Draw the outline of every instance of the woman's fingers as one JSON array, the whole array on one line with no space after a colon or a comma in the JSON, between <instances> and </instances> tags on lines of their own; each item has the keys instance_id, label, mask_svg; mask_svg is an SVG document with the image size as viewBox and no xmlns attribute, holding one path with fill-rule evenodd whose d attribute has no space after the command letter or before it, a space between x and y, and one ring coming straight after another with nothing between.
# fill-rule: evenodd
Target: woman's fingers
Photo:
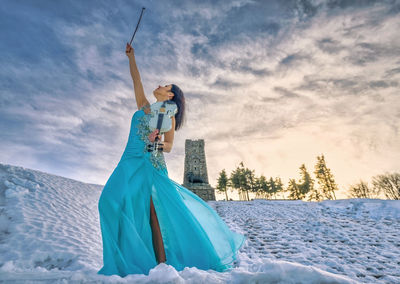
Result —
<instances>
[{"instance_id":1,"label":"woman's fingers","mask_svg":"<svg viewBox=\"0 0 400 284\"><path fill-rule=\"evenodd\" d=\"M161 140L161 138L162 138L160 134L157 135L158 131L158 129L154 130L151 134L150 132L149 137L150 142L154 142L156 137L158 136L158 139Z\"/></svg>"},{"instance_id":2,"label":"woman's fingers","mask_svg":"<svg viewBox=\"0 0 400 284\"><path fill-rule=\"evenodd\" d=\"M130 56L132 55L133 57L134 51L134 50L132 46L128 43L127 42L126 49L126 55Z\"/></svg>"},{"instance_id":3,"label":"woman's fingers","mask_svg":"<svg viewBox=\"0 0 400 284\"><path fill-rule=\"evenodd\" d=\"M128 43L127 44L127 48L126 46L127 50L132 51L130 50L134 51L133 47Z\"/></svg>"},{"instance_id":4,"label":"woman's fingers","mask_svg":"<svg viewBox=\"0 0 400 284\"><path fill-rule=\"evenodd\" d=\"M149 137L150 142L154 142L155 141L155 137L153 135L150 139ZM159 136L158 139L158 141L161 141L161 136Z\"/></svg>"},{"instance_id":5,"label":"woman's fingers","mask_svg":"<svg viewBox=\"0 0 400 284\"><path fill-rule=\"evenodd\" d=\"M153 132L149 134L149 140L152 142L154 142L155 138L155 131L153 131Z\"/></svg>"}]
</instances>

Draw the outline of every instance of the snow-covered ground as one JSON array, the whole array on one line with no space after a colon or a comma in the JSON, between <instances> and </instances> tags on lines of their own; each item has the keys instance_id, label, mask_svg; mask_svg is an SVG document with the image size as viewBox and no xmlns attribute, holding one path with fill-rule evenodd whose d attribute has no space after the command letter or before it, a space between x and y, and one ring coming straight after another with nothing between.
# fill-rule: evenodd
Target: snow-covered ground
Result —
<instances>
[{"instance_id":1,"label":"snow-covered ground","mask_svg":"<svg viewBox=\"0 0 400 284\"><path fill-rule=\"evenodd\" d=\"M87 184L70 179L16 166L0 164L0 282L59 283L111 282L122 283L218 283L400 283L400 201L360 199L314 202L290 201L208 201L232 229L248 236L248 240L239 252L239 261L231 272L220 273L211 270L205 271L190 267L178 272L172 266L162 263L151 270L149 275L107 276L96 274L102 265L102 242L98 216L97 203L102 189L101 185Z\"/></svg>"}]
</instances>

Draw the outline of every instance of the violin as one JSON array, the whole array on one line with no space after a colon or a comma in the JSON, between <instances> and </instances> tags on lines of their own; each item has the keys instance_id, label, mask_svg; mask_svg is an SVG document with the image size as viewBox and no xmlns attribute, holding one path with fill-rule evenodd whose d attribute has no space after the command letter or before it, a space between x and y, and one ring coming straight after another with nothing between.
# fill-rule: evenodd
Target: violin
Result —
<instances>
[{"instance_id":1,"label":"violin","mask_svg":"<svg viewBox=\"0 0 400 284\"><path fill-rule=\"evenodd\" d=\"M161 135L164 133L169 131L172 127L172 117L178 112L178 108L175 102L170 100L166 100L162 102L156 102L150 105L150 110L151 108L150 114L149 127L152 132L158 128L158 134ZM155 151L155 155L163 151L163 147L159 147L158 142L159 138L157 135L153 143L147 145L148 152Z\"/></svg>"}]
</instances>

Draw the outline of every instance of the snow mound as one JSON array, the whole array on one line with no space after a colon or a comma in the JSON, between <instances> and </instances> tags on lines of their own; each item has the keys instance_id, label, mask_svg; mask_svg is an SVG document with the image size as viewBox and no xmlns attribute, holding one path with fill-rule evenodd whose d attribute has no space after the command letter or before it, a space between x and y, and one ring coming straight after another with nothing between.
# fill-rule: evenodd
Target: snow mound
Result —
<instances>
[{"instance_id":1,"label":"snow mound","mask_svg":"<svg viewBox=\"0 0 400 284\"><path fill-rule=\"evenodd\" d=\"M250 236L250 242L246 242L239 254L234 268L230 271L222 273L211 270L201 270L194 267L187 267L181 271L176 271L172 266L162 263L153 268L148 275L129 275L123 278L116 275L108 276L96 274L102 265L102 244L97 207L102 185L89 184L42 172L10 165L0 164L0 279L4 281L55 283L83 282L88 281L122 283L181 283L360 283L350 277L324 270L312 263L300 263L300 261L287 261L266 257L254 251L260 249L268 253L268 248L254 242L253 234L266 234L263 228L271 224L264 220L265 214L260 213L253 215L258 210L262 211L265 205L278 205L284 208L291 204L315 209L316 204L300 202L276 202L255 200L251 202L209 202L226 221L231 228ZM399 203L381 203L371 200L344 200L333 202L321 202L320 206L333 213L347 211L356 218L362 218L363 214L359 214L359 208L367 209L371 218L399 218ZM241 219L233 214L235 210L242 213ZM246 226L242 226L239 220L246 220ZM286 232L276 232L283 235Z\"/></svg>"}]
</instances>

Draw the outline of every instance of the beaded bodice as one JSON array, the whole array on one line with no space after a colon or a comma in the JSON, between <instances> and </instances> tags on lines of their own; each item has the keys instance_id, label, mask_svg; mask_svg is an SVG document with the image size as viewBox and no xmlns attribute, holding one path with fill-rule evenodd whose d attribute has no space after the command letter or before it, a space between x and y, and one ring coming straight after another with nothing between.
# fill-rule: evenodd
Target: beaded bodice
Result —
<instances>
[{"instance_id":1,"label":"beaded bodice","mask_svg":"<svg viewBox=\"0 0 400 284\"><path fill-rule=\"evenodd\" d=\"M151 143L148 136L151 132L149 125L151 114L146 114L144 106L138 110L133 114L128 142L125 149L121 159L130 157L131 156L139 156L143 155L148 158L152 165L158 170L163 171L167 173L167 169L165 161L163 152L158 152L158 153L154 151L150 152L147 151L147 145Z\"/></svg>"},{"instance_id":2,"label":"beaded bodice","mask_svg":"<svg viewBox=\"0 0 400 284\"><path fill-rule=\"evenodd\" d=\"M140 109L145 114L139 118L139 122L137 128L138 128L138 132L137 132L140 138L145 144L145 146L143 150L144 153L150 153L150 160L154 167L158 169L162 169L166 168L165 160L164 157L163 152L158 152L158 153L154 151L150 152L147 152L147 144L151 143L148 136L151 132L150 128L149 127L149 121L151 116L150 114L146 114L144 110L147 107L145 106Z\"/></svg>"}]
</instances>

